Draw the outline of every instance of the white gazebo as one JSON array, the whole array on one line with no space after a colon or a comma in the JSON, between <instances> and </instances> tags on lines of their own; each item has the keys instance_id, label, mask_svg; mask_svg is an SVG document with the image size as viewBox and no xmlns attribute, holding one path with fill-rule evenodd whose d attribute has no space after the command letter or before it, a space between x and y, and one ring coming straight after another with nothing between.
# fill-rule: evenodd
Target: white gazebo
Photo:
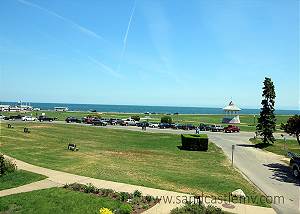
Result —
<instances>
[{"instance_id":1,"label":"white gazebo","mask_svg":"<svg viewBox=\"0 0 300 214\"><path fill-rule=\"evenodd\" d=\"M225 113L225 115L222 121L222 123L233 124L238 124L240 123L239 114L238 114L241 109L235 105L231 100L229 104L229 105L223 108L223 109Z\"/></svg>"}]
</instances>

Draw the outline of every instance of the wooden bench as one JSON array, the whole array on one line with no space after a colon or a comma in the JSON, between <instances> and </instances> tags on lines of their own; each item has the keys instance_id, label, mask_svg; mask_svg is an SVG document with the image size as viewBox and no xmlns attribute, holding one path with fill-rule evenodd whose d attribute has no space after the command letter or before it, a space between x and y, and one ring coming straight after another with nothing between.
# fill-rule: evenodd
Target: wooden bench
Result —
<instances>
[{"instance_id":1,"label":"wooden bench","mask_svg":"<svg viewBox=\"0 0 300 214\"><path fill-rule=\"evenodd\" d=\"M77 144L73 144L69 143L68 145L68 149L72 151L78 151L79 150L76 145Z\"/></svg>"},{"instance_id":2,"label":"wooden bench","mask_svg":"<svg viewBox=\"0 0 300 214\"><path fill-rule=\"evenodd\" d=\"M24 129L24 133L30 133L29 129L25 127Z\"/></svg>"}]
</instances>

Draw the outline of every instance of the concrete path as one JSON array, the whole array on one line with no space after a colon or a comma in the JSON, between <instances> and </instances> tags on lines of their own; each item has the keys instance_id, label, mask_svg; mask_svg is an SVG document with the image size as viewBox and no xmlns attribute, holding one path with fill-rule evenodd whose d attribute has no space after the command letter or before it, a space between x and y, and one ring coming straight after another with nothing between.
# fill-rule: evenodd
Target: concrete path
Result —
<instances>
[{"instance_id":1,"label":"concrete path","mask_svg":"<svg viewBox=\"0 0 300 214\"><path fill-rule=\"evenodd\" d=\"M61 184L54 182L47 178L48 179L46 179L28 184L14 188L4 190L0 191L0 197L2 197L15 194L26 192L30 192L31 191L45 189L54 187L58 187L62 185Z\"/></svg>"},{"instance_id":2,"label":"concrete path","mask_svg":"<svg viewBox=\"0 0 300 214\"><path fill-rule=\"evenodd\" d=\"M99 188L105 188L112 189L119 192L133 192L136 190L142 191L143 195L151 195L162 199L160 203L145 212L145 213L150 214L167 214L174 208L183 205L184 200L192 198L192 195L157 189L115 182L91 178L54 170L49 169L29 164L25 162L19 160L15 160L18 167L20 169L44 175L48 177L47 179L29 184L19 187L11 189L0 191L0 197L18 193L31 191L48 188L61 186L67 183L73 183L75 182L83 184L91 183ZM225 211L242 214L253 214L251 213L260 214L273 214L276 212L271 208L267 208L242 204L229 204L233 207L229 208L226 208L226 203L222 203L219 201L214 205L221 208ZM206 198L207 203L203 201L207 206L212 199ZM9 159L11 157L5 156Z\"/></svg>"}]
</instances>

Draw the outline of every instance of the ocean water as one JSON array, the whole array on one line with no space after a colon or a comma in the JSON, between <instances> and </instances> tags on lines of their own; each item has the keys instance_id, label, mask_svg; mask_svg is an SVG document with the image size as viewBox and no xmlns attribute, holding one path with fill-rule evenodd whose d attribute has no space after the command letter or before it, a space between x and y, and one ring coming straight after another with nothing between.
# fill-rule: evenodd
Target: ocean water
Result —
<instances>
[{"instance_id":1,"label":"ocean water","mask_svg":"<svg viewBox=\"0 0 300 214\"><path fill-rule=\"evenodd\" d=\"M42 110L54 110L54 107L68 107L70 111L88 111L95 110L98 112L109 112L132 113L143 113L147 112L154 113L167 113L174 114L172 113L187 114L224 114L222 108L217 108L195 107L183 107L161 106L149 106L127 105L112 105L90 104L78 104L56 103L31 103L29 104L35 108L39 108ZM285 115L289 115L300 114L300 110L276 110L275 114ZM258 109L242 109L239 114L257 114L261 111ZM16 105L16 102L1 102L0 104Z\"/></svg>"}]
</instances>

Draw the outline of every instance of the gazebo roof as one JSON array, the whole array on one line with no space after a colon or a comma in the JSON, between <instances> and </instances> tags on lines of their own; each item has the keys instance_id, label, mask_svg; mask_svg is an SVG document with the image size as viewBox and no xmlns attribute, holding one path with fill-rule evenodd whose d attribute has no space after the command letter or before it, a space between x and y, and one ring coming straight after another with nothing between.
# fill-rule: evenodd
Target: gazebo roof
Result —
<instances>
[{"instance_id":1,"label":"gazebo roof","mask_svg":"<svg viewBox=\"0 0 300 214\"><path fill-rule=\"evenodd\" d=\"M229 104L229 105L223 108L224 111L240 111L241 109L235 105L231 100Z\"/></svg>"}]
</instances>

